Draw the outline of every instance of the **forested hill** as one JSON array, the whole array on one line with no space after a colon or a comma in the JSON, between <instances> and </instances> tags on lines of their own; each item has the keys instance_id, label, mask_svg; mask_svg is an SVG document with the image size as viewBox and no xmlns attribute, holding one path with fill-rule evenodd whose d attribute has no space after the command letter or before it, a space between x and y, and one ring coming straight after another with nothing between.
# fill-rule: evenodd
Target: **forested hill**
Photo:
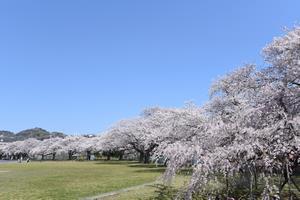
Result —
<instances>
[{"instance_id":1,"label":"forested hill","mask_svg":"<svg viewBox=\"0 0 300 200\"><path fill-rule=\"evenodd\" d=\"M24 130L18 133L14 133L9 131L0 131L0 141L5 142L10 142L24 140L30 138L35 138L41 140L48 139L52 137L65 137L65 134L58 132L48 132L48 131L41 128L32 128L34 129L30 129Z\"/></svg>"}]
</instances>

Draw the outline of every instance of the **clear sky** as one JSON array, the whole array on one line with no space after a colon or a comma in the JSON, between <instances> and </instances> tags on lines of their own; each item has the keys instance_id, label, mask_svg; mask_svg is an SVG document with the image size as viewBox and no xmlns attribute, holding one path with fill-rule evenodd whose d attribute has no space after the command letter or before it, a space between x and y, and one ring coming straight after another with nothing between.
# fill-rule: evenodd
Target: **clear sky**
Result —
<instances>
[{"instance_id":1,"label":"clear sky","mask_svg":"<svg viewBox=\"0 0 300 200\"><path fill-rule=\"evenodd\" d=\"M0 130L9 130L17 132L26 128L41 127L51 131L62 131L69 134L99 133L120 119L137 116L143 108L152 106L173 107L183 106L186 101L192 100L201 106L208 98L209 86L215 78L245 63L263 63L260 56L261 48L276 36L282 35L284 26L291 27L300 21L300 0L254 0L248 1L234 0L230 1L212 0L198 1L154 0L113 0L90 1L65 0L29 1L2 0L0 5Z\"/></svg>"}]
</instances>

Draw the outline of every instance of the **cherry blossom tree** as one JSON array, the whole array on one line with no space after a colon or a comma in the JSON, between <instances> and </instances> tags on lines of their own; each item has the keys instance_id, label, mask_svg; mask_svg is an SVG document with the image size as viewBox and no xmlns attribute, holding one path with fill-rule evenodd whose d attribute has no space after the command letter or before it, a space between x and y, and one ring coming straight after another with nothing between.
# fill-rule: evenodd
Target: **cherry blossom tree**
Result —
<instances>
[{"instance_id":1,"label":"cherry blossom tree","mask_svg":"<svg viewBox=\"0 0 300 200\"><path fill-rule=\"evenodd\" d=\"M99 152L100 150L100 145L99 147L100 141L100 137L81 137L80 142L78 144L77 149L78 149L77 151L81 153L85 153L86 155L86 159L89 160L91 159L91 155L96 152Z\"/></svg>"},{"instance_id":2,"label":"cherry blossom tree","mask_svg":"<svg viewBox=\"0 0 300 200\"><path fill-rule=\"evenodd\" d=\"M68 159L71 160L74 154L79 153L79 144L81 143L82 139L82 137L80 136L68 136L64 138L61 138L63 139L57 141L59 146L61 146L62 147L58 149L58 153L61 154L63 153L68 155Z\"/></svg>"},{"instance_id":3,"label":"cherry blossom tree","mask_svg":"<svg viewBox=\"0 0 300 200\"><path fill-rule=\"evenodd\" d=\"M99 143L98 141L97 146L102 153L103 155L107 156L107 160L111 160L111 156L119 156L119 160L122 160L125 153L131 152L132 148L131 146L126 139L126 136L124 140L124 135L118 131L114 129L113 129L106 133L104 133L99 139Z\"/></svg>"},{"instance_id":4,"label":"cherry blossom tree","mask_svg":"<svg viewBox=\"0 0 300 200\"><path fill-rule=\"evenodd\" d=\"M15 157L18 159L28 157L31 150L32 149L39 145L40 141L36 139L32 138L21 141L17 141L9 143L8 143L2 148L3 154L5 154L10 157Z\"/></svg>"},{"instance_id":5,"label":"cherry blossom tree","mask_svg":"<svg viewBox=\"0 0 300 200\"><path fill-rule=\"evenodd\" d=\"M45 156L51 155L52 156L52 160L55 160L57 152L62 148L60 144L59 143L62 139L63 138L56 137L54 138L50 138L42 141L35 147L31 149L29 153L33 156L39 155L43 158L41 159L44 160Z\"/></svg>"},{"instance_id":6,"label":"cherry blossom tree","mask_svg":"<svg viewBox=\"0 0 300 200\"><path fill-rule=\"evenodd\" d=\"M172 176L175 170L189 163L188 157L195 158L193 175L185 199L191 199L194 192L201 190L220 170L227 177L239 172L251 174L250 179L254 181L257 170L265 175L266 179L263 198L278 198L281 190L288 181L293 183L292 175L299 162L299 121L300 91L299 87L300 61L300 28L295 28L284 36L276 39L263 50L266 60L271 65L261 70L256 70L254 65L247 65L219 79L212 85L211 94L211 99L204 108L206 117L204 129L199 130L190 144L186 141L179 141L169 150L176 159L170 160L166 175ZM283 175L285 180L281 186L270 185L271 177L279 173ZM251 180L250 187L250 199L252 194L253 185Z\"/></svg>"},{"instance_id":7,"label":"cherry blossom tree","mask_svg":"<svg viewBox=\"0 0 300 200\"><path fill-rule=\"evenodd\" d=\"M0 159L2 159L4 155L4 149L7 144L8 143L0 142Z\"/></svg>"},{"instance_id":8,"label":"cherry blossom tree","mask_svg":"<svg viewBox=\"0 0 300 200\"><path fill-rule=\"evenodd\" d=\"M120 146L121 148L128 145L128 146L136 151L140 154L140 161L145 163L149 163L150 155L153 150L157 145L154 140L153 137L153 129L150 128L150 125L148 120L142 117L134 119L126 120L121 121L118 123L110 130L111 134L115 135L119 135L122 139L122 143L118 143L116 140L116 144L121 144Z\"/></svg>"},{"instance_id":9,"label":"cherry blossom tree","mask_svg":"<svg viewBox=\"0 0 300 200\"><path fill-rule=\"evenodd\" d=\"M184 158L175 155L173 151L176 145L179 145L178 142L182 143L190 144L194 139L198 132L205 129L206 119L203 115L203 109L200 108L189 102L184 108L154 108L146 109L144 112L151 122L156 129L154 137L156 141L157 147L155 150L154 157L158 160L162 158L165 164L171 159L179 162L183 162L177 158L187 159L191 162L193 160L192 156L188 156Z\"/></svg>"}]
</instances>

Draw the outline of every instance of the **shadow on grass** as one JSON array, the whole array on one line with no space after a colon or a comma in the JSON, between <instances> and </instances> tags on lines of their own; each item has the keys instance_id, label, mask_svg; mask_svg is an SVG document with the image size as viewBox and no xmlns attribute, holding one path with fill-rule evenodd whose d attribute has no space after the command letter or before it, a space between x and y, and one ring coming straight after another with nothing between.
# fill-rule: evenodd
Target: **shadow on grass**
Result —
<instances>
[{"instance_id":1,"label":"shadow on grass","mask_svg":"<svg viewBox=\"0 0 300 200\"><path fill-rule=\"evenodd\" d=\"M144 168L159 168L155 166L157 165L151 164L147 164L135 163L131 163L133 164L128 167Z\"/></svg>"},{"instance_id":2,"label":"shadow on grass","mask_svg":"<svg viewBox=\"0 0 300 200\"><path fill-rule=\"evenodd\" d=\"M150 168L147 169L135 170L135 172L140 173L164 173L165 172L165 168L152 168L148 169Z\"/></svg>"},{"instance_id":3,"label":"shadow on grass","mask_svg":"<svg viewBox=\"0 0 300 200\"><path fill-rule=\"evenodd\" d=\"M102 160L100 161L95 161L95 163L93 164L100 165L121 165L126 166L132 168L137 168L137 170L135 170L135 172L140 173L164 173L166 168L163 166L157 166L154 164L146 164L140 163L136 161L126 161L112 160L108 161L106 160Z\"/></svg>"},{"instance_id":4,"label":"shadow on grass","mask_svg":"<svg viewBox=\"0 0 300 200\"><path fill-rule=\"evenodd\" d=\"M100 160L102 161L95 161L95 163L93 164L102 165L100 164L107 165L127 165L140 164L136 161L119 161L117 160L113 161L109 160L111 161L104 160Z\"/></svg>"}]
</instances>

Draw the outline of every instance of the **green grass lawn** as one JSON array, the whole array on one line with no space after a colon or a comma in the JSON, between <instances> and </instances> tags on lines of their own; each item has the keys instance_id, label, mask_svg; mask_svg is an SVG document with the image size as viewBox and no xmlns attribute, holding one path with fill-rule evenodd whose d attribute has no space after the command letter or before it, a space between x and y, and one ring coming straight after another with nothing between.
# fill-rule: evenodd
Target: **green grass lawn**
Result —
<instances>
[{"instance_id":1,"label":"green grass lawn","mask_svg":"<svg viewBox=\"0 0 300 200\"><path fill-rule=\"evenodd\" d=\"M108 162L102 161L96 162L79 162L72 161L68 162L38 162L24 163L0 164L0 199L10 200L19 200L24 199L28 200L41 199L53 199L57 200L70 199L78 199L84 197L88 197L133 186L155 181L162 173L164 169L160 168L156 168L151 165L143 165L131 162ZM148 191L147 187L142 189ZM132 194L130 199L133 199Z\"/></svg>"},{"instance_id":2,"label":"green grass lawn","mask_svg":"<svg viewBox=\"0 0 300 200\"><path fill-rule=\"evenodd\" d=\"M104 193L115 191L157 181L164 171L164 168L157 168L153 165L145 165L133 162L107 161L84 162L72 161L50 162L41 162L21 163L0 164L0 200L33 200L37 199L42 200L54 200L81 199L87 197L97 196ZM114 195L101 198L103 200L136 200L145 199L154 195L154 191L158 189L152 186L139 187L128 191L123 191ZM183 171L176 178L174 185L177 188L184 185L187 181L189 176L187 172ZM300 185L300 175L294 177L295 181ZM295 188L291 189L296 193ZM288 187L284 189L287 191Z\"/></svg>"},{"instance_id":3,"label":"green grass lawn","mask_svg":"<svg viewBox=\"0 0 300 200\"><path fill-rule=\"evenodd\" d=\"M140 200L147 199L156 195L155 192L159 188L155 187L155 184L159 184L163 182L159 181L157 181L156 183L142 187L138 189L127 191L129 192L123 192L112 196L104 197L106 198L101 198L101 200ZM180 174L179 176L178 174L172 184L172 187L177 188L179 188L187 184L188 179L189 180L188 176Z\"/></svg>"}]
</instances>

